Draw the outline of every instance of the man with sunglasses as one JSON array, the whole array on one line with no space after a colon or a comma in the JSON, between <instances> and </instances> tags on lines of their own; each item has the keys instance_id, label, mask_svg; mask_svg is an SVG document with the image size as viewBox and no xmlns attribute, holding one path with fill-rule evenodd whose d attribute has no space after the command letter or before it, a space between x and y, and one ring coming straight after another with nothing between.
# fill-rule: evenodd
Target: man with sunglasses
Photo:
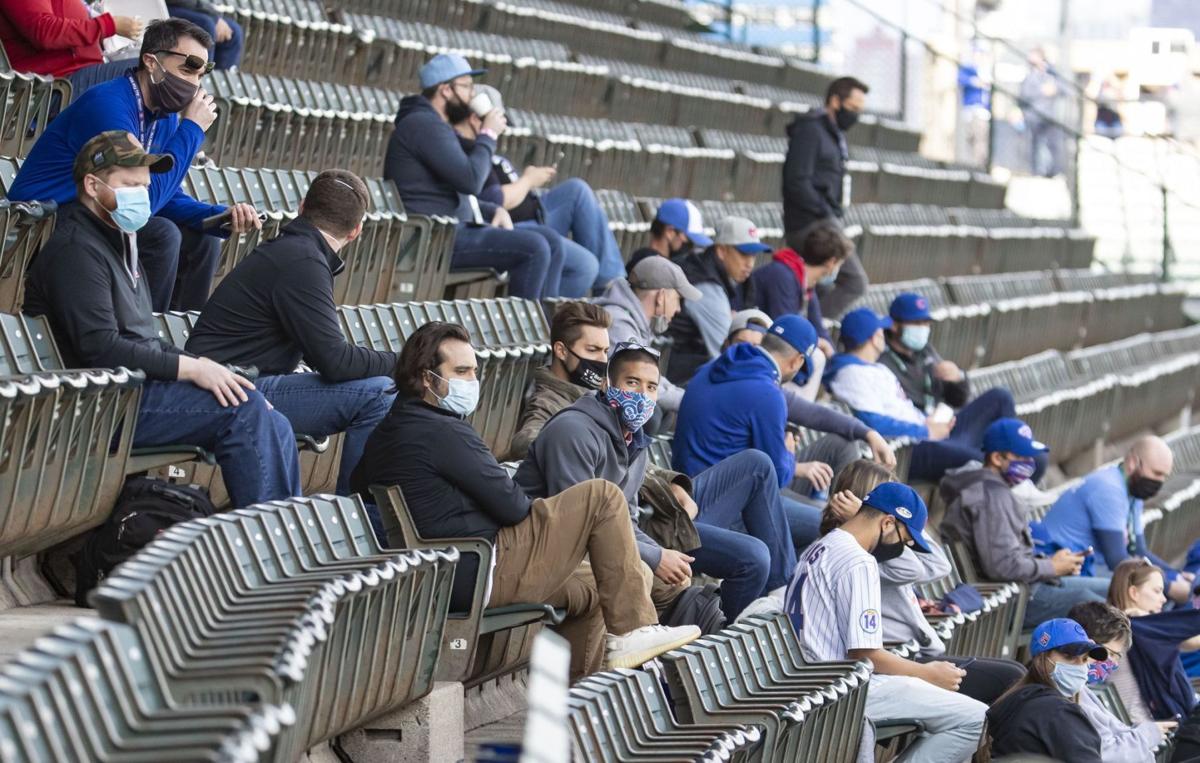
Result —
<instances>
[{"instance_id":1,"label":"man with sunglasses","mask_svg":"<svg viewBox=\"0 0 1200 763\"><path fill-rule=\"evenodd\" d=\"M256 210L249 203L228 207L203 203L191 198L181 187L193 160L216 116L213 100L200 83L212 67L207 54L212 39L201 28L179 18L152 22L145 30L138 66L120 77L87 90L53 120L31 150L8 194L12 200L53 200L61 204L77 199L72 173L74 158L89 139L104 131L117 130L133 134L148 151L173 157L173 169L154 177L149 190L151 219L136 232L139 256L155 311L199 309L206 302L220 254L221 241L200 229L204 219L230 211L228 231L237 234L261 227Z\"/></svg>"}]
</instances>

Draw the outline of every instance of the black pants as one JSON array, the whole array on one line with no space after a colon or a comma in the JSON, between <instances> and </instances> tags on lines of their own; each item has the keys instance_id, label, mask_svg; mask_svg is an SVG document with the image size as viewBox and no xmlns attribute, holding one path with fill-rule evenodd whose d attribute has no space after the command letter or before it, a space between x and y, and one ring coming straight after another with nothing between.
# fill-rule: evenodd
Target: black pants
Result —
<instances>
[{"instance_id":1,"label":"black pants","mask_svg":"<svg viewBox=\"0 0 1200 763\"><path fill-rule=\"evenodd\" d=\"M220 257L221 240L186 227L181 227L166 218L155 216L137 233L139 259L151 295L152 309L156 312L200 310L207 300Z\"/></svg>"},{"instance_id":2,"label":"black pants","mask_svg":"<svg viewBox=\"0 0 1200 763\"><path fill-rule=\"evenodd\" d=\"M920 662L944 661L949 662L965 670L966 674L961 682L958 692L989 706L1014 684L1025 676L1026 670L1020 663L1011 660L994 658L944 657L918 658Z\"/></svg>"},{"instance_id":3,"label":"black pants","mask_svg":"<svg viewBox=\"0 0 1200 763\"><path fill-rule=\"evenodd\" d=\"M1200 759L1200 706L1188 718L1182 721L1176 730L1176 743L1171 759L1171 763L1197 763Z\"/></svg>"}]
</instances>

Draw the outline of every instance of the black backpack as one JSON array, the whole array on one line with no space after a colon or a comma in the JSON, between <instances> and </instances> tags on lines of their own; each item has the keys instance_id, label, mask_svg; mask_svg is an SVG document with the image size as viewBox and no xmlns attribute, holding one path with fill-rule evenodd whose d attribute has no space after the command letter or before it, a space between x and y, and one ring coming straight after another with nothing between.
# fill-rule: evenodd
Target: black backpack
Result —
<instances>
[{"instance_id":1,"label":"black backpack","mask_svg":"<svg viewBox=\"0 0 1200 763\"><path fill-rule=\"evenodd\" d=\"M86 595L113 569L152 541L162 532L175 524L214 514L215 509L206 491L195 485L180 485L144 477L135 477L127 481L111 514L104 524L89 533L82 548L72 557L76 574L76 605L87 607Z\"/></svg>"},{"instance_id":2,"label":"black backpack","mask_svg":"<svg viewBox=\"0 0 1200 763\"><path fill-rule=\"evenodd\" d=\"M703 586L692 586L684 590L667 608L660 617L660 624L671 626L694 625L699 626L702 635L708 635L720 631L726 625L726 617L721 607L719 585L709 583Z\"/></svg>"}]
</instances>

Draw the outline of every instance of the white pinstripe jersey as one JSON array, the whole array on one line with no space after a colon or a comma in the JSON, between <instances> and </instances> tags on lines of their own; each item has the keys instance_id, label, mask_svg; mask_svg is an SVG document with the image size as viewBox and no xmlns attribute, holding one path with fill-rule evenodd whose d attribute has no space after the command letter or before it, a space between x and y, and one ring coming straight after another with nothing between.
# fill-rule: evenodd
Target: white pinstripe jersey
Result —
<instances>
[{"instance_id":1,"label":"white pinstripe jersey","mask_svg":"<svg viewBox=\"0 0 1200 763\"><path fill-rule=\"evenodd\" d=\"M827 662L847 659L847 651L855 649L878 649L883 647L883 623L881 611L880 582L877 562L847 531L835 529L807 549L798 563L787 591L785 608L799 637L804 659L809 662Z\"/></svg>"}]
</instances>

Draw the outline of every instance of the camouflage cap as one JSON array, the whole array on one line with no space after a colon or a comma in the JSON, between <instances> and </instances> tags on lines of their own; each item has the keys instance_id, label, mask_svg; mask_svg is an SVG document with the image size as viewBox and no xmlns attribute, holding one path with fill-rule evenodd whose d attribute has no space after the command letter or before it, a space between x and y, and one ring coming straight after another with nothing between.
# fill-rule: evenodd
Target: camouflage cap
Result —
<instances>
[{"instance_id":1,"label":"camouflage cap","mask_svg":"<svg viewBox=\"0 0 1200 763\"><path fill-rule=\"evenodd\" d=\"M151 173L157 174L166 172L173 168L174 158L167 154L149 154L135 141L130 133L120 130L111 130L100 133L88 141L77 156L74 163L73 174L76 183L80 182L84 176L113 167L133 167L144 166L149 168Z\"/></svg>"}]
</instances>

